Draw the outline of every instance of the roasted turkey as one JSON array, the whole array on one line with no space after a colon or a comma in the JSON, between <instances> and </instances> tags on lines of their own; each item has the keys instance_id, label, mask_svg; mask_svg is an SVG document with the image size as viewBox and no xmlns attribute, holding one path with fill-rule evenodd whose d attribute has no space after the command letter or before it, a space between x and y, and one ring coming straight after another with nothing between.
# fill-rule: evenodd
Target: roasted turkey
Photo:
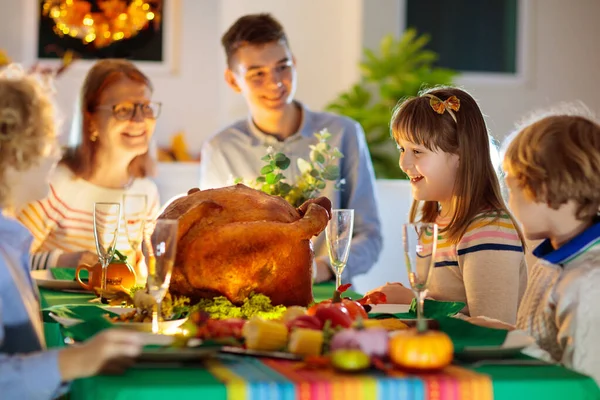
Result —
<instances>
[{"instance_id":1,"label":"roasted turkey","mask_svg":"<svg viewBox=\"0 0 600 400\"><path fill-rule=\"evenodd\" d=\"M194 300L224 296L239 306L251 293L261 293L269 297L274 305L296 305L305 306L312 302L312 265L314 255L310 239L324 230L330 217L331 203L324 197L307 201L297 209L282 199L239 184L235 186L201 191L197 189L190 190L187 195L172 202L158 218L177 219L179 223L176 259L170 285L170 293L187 296Z\"/></svg>"}]
</instances>

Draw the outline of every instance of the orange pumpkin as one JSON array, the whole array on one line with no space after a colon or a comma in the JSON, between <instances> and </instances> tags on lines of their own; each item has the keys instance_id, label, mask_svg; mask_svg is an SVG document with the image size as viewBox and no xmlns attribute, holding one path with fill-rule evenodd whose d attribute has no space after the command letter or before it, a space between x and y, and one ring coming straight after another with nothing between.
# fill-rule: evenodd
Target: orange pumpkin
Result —
<instances>
[{"instance_id":1,"label":"orange pumpkin","mask_svg":"<svg viewBox=\"0 0 600 400\"><path fill-rule=\"evenodd\" d=\"M389 343L389 355L391 360L398 366L411 369L420 370L432 370L444 368L452 362L453 356L453 345L451 340L445 333L438 331L431 331L419 332L415 329L406 329L408 330L399 331L392 337Z\"/></svg>"}]
</instances>

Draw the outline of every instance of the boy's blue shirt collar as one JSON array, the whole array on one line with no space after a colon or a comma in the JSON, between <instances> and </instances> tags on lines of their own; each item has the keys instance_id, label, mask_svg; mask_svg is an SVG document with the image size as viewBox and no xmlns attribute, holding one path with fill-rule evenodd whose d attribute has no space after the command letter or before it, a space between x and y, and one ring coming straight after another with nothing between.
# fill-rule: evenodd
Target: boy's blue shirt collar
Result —
<instances>
[{"instance_id":1,"label":"boy's blue shirt collar","mask_svg":"<svg viewBox=\"0 0 600 400\"><path fill-rule=\"evenodd\" d=\"M533 254L537 257L545 260L553 264L563 265L571 261L591 248L600 243L600 222L596 221L592 226L570 240L558 249L554 249L549 239L544 240L541 244L534 249Z\"/></svg>"}]
</instances>

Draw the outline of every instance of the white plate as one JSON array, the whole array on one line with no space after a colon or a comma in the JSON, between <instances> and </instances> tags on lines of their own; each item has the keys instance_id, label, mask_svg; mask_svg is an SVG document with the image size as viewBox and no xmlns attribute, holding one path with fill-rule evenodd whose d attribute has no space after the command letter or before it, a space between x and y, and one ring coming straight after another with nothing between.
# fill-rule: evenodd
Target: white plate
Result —
<instances>
[{"instance_id":1,"label":"white plate","mask_svg":"<svg viewBox=\"0 0 600 400\"><path fill-rule=\"evenodd\" d=\"M133 329L143 332L152 332L152 323L127 322L112 323L117 327ZM159 329L167 334L175 333L178 327L182 325L188 318L183 318L175 320L159 322ZM60 317L50 313L49 315L56 321L62 325L68 327L85 321L76 318ZM112 307L105 307L106 310L120 315L127 313L132 312L134 308Z\"/></svg>"},{"instance_id":2,"label":"white plate","mask_svg":"<svg viewBox=\"0 0 600 400\"><path fill-rule=\"evenodd\" d=\"M405 313L409 312L410 305L402 304L379 304L375 305L371 305L371 309L369 313L381 313L390 314Z\"/></svg>"},{"instance_id":3,"label":"white plate","mask_svg":"<svg viewBox=\"0 0 600 400\"><path fill-rule=\"evenodd\" d=\"M460 358L469 359L489 359L511 357L518 355L523 349L535 343L535 339L520 330L517 330L508 332L504 343L500 346L466 346L460 354Z\"/></svg>"},{"instance_id":4,"label":"white plate","mask_svg":"<svg viewBox=\"0 0 600 400\"><path fill-rule=\"evenodd\" d=\"M77 290L84 291L83 287L75 280L58 280L54 278L50 270L35 270L31 271L31 275L38 287L56 290Z\"/></svg>"}]
</instances>

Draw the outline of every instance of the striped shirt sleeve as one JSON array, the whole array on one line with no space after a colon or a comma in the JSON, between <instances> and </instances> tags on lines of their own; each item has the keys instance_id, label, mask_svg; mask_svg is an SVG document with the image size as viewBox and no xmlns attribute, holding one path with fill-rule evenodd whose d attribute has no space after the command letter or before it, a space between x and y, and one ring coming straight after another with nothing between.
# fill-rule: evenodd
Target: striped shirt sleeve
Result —
<instances>
[{"instance_id":1,"label":"striped shirt sleeve","mask_svg":"<svg viewBox=\"0 0 600 400\"><path fill-rule=\"evenodd\" d=\"M54 187L50 185L51 190L49 196L42 200L31 203L26 206L19 212L17 217L20 222L27 227L33 237L31 249L30 265L32 270L45 269L56 265L58 258L63 252L59 250L49 251L40 251L41 246L46 240L50 233L56 225L56 218L54 214L52 204L54 196Z\"/></svg>"},{"instance_id":2,"label":"striped shirt sleeve","mask_svg":"<svg viewBox=\"0 0 600 400\"><path fill-rule=\"evenodd\" d=\"M507 214L497 219L486 217L473 221L457 247L459 266L463 279L470 316L485 316L503 321L511 324L515 324L518 305L526 284L527 274L522 244L512 221Z\"/></svg>"}]
</instances>

